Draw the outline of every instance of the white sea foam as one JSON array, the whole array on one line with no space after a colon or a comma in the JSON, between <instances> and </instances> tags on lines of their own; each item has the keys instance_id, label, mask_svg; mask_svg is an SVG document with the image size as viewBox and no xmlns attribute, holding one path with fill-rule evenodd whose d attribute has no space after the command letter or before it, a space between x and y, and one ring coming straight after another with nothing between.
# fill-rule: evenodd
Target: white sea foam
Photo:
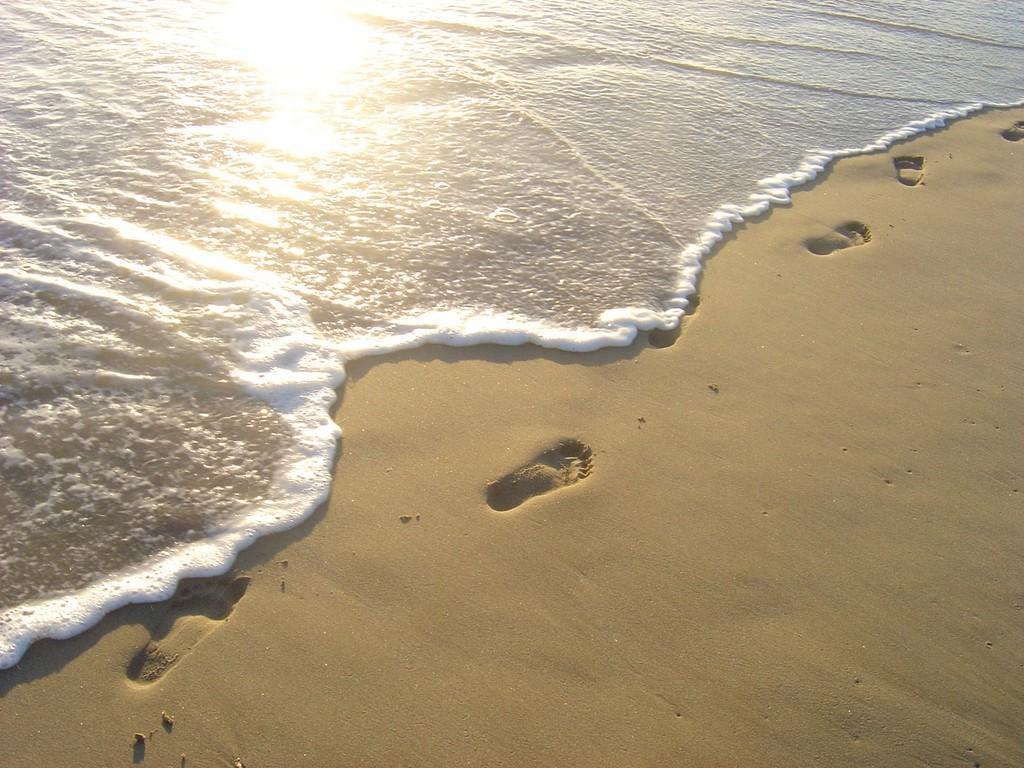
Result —
<instances>
[{"instance_id":1,"label":"white sea foam","mask_svg":"<svg viewBox=\"0 0 1024 768\"><path fill-rule=\"evenodd\" d=\"M526 344L576 351L631 344L639 331L672 328L689 306L706 256L738 223L790 201L790 189L813 179L836 157L875 151L1000 101L1021 103L1021 34L1012 9L943 1L942 29L913 4L889 3L885 20L872 16L868 0L839 15L801 4L687 3L684 15L670 4L598 3L582 14L573 3L466 3L360 3L359 13L325 12L326 4L296 0L284 21L258 4L195 3L184 16L178 4L66 3L59 17L26 1L0 7L0 87L11 96L0 117L0 474L0 669L16 664L33 639L74 636L120 605L168 598L180 577L222 574L254 538L295 526L325 500L339 431L329 416L346 360L423 345ZM330 30L331 51L316 49L312 27ZM224 46L223 20L246 21Z\"/></svg>"}]
</instances>

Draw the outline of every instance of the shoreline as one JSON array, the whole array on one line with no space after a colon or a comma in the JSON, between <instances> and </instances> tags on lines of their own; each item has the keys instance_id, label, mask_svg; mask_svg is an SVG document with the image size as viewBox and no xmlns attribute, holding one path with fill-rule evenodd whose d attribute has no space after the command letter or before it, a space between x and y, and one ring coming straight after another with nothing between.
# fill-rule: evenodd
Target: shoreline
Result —
<instances>
[{"instance_id":1,"label":"shoreline","mask_svg":"<svg viewBox=\"0 0 1024 768\"><path fill-rule=\"evenodd\" d=\"M184 753L198 764L412 764L563 762L570 764L764 764L821 757L826 764L887 765L899 758L937 764L976 757L984 765L1020 762L1013 732L1024 713L1024 690L1005 673L1022 665L1024 573L1011 546L1020 533L1022 404L1011 397L1021 375L1013 308L1024 280L1018 259L1024 226L1013 185L1020 176L1024 146L998 136L1024 109L986 111L880 152L837 160L819 180L793 190L793 202L745 226L706 261L699 308L668 349L644 343L577 354L518 347L424 348L351 362L337 417L344 427L330 503L297 529L256 543L239 558L250 580L197 581L188 600L123 608L77 639L34 646L19 666L0 674L0 727L20 749L4 765L112 764L132 758L131 731L154 732L142 758L156 762ZM486 486L533 465L526 475L552 490L500 514L487 508ZM894 156L924 156L923 183L908 188L897 181ZM78 712L94 724L65 743L39 743L40 733L60 731ZM133 682L125 674L153 636L162 650L145 655ZM569 438L588 445L591 458L574 446L548 453ZM163 710L177 714L173 730L158 729ZM836 230L863 221L870 231Z\"/></svg>"},{"instance_id":2,"label":"shoreline","mask_svg":"<svg viewBox=\"0 0 1024 768\"><path fill-rule=\"evenodd\" d=\"M974 116L1024 107L1024 102L1008 104L976 103L944 109L885 133L866 147L809 151L795 170L760 179L745 204L725 204L710 214L698 238L681 250L678 286L663 302L662 313L634 308L613 308L604 314L618 319L601 329L570 332L560 338L549 329L525 325L501 331L516 341L491 341L494 330L459 331L423 329L403 337L392 337L382 348L366 351L365 340L355 345L342 345L339 349L363 348L357 356L343 361L331 376L343 382L334 389L334 403L327 408L329 431L336 425L335 413L343 396L347 367L360 360L396 355L421 347L528 346L585 354L609 347L631 347L646 333L652 346L670 346L680 333L680 324L697 310L701 273L718 248L737 231L770 215L773 207L790 205L793 192L810 189L826 177L835 163L844 158L886 152L911 138L946 129L956 122ZM0 671L8 668L38 639L69 639L96 625L105 615L134 603L164 602L172 597L179 580L200 578L232 569L239 556L259 539L291 530L312 517L331 492L311 489L302 492L307 512L281 521L281 501L271 510L258 509L242 526L230 526L231 532L196 542L215 551L217 561L205 561L201 568L186 569L180 564L194 556L190 549L158 556L105 581L94 583L70 594L33 603L29 621L36 629L21 634L17 643L9 644L7 635L0 636ZM52 624L49 615L65 617L70 613L80 617L73 629L63 625L56 633L38 630ZM314 410L327 390L308 393L303 410ZM334 466L336 458L316 457L311 463ZM666 312L677 319L676 327L663 327ZM21 606L16 606L9 612L15 622L23 620L17 616ZM293 460L302 465L310 463L309 455ZM572 333L581 334L576 341L568 341ZM308 502L310 497L324 497L320 502ZM154 587L153 573L161 574ZM11 618L0 613L0 623ZM308 425L303 437L310 438ZM114 591L115 598L103 597ZM294 465L285 474L294 473Z\"/></svg>"}]
</instances>

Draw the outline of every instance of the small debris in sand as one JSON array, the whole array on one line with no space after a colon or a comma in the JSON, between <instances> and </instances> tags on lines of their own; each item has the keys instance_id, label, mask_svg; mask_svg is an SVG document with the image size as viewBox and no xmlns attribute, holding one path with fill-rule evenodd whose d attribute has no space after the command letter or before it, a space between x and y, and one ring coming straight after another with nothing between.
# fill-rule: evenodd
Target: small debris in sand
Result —
<instances>
[{"instance_id":1,"label":"small debris in sand","mask_svg":"<svg viewBox=\"0 0 1024 768\"><path fill-rule=\"evenodd\" d=\"M403 515L399 517L399 519L402 524L406 524L412 521L413 517L410 515Z\"/></svg>"},{"instance_id":2,"label":"small debris in sand","mask_svg":"<svg viewBox=\"0 0 1024 768\"><path fill-rule=\"evenodd\" d=\"M420 514L416 514L415 516L415 520L418 522L421 518Z\"/></svg>"},{"instance_id":3,"label":"small debris in sand","mask_svg":"<svg viewBox=\"0 0 1024 768\"><path fill-rule=\"evenodd\" d=\"M279 565L284 569L287 569L289 565L289 561L287 559L279 561Z\"/></svg>"},{"instance_id":4,"label":"small debris in sand","mask_svg":"<svg viewBox=\"0 0 1024 768\"><path fill-rule=\"evenodd\" d=\"M718 394L720 390L718 385L713 383L708 385L708 389L712 392L716 394Z\"/></svg>"},{"instance_id":5,"label":"small debris in sand","mask_svg":"<svg viewBox=\"0 0 1024 768\"><path fill-rule=\"evenodd\" d=\"M173 716L165 711L161 711L161 720L163 725L166 730L170 731L173 727L175 720Z\"/></svg>"}]
</instances>

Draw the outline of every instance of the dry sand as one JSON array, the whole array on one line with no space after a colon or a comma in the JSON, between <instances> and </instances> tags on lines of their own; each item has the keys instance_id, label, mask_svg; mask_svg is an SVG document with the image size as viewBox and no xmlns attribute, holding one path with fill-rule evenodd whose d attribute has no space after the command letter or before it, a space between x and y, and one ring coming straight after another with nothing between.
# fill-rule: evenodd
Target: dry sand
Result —
<instances>
[{"instance_id":1,"label":"dry sand","mask_svg":"<svg viewBox=\"0 0 1024 768\"><path fill-rule=\"evenodd\" d=\"M522 348L431 349L353 364L338 418L345 432L331 503L298 531L264 540L241 558L245 578L195 583L174 603L126 608L76 640L36 644L17 669L0 674L0 766L14 768L144 765L163 766L266 766L1024 766L1024 327L1020 315L1024 275L1024 144L1000 136L1024 111L992 111L883 153L843 160L821 182L727 242L708 264L700 307L673 346L656 349L646 337L629 349L577 355Z\"/></svg>"}]
</instances>

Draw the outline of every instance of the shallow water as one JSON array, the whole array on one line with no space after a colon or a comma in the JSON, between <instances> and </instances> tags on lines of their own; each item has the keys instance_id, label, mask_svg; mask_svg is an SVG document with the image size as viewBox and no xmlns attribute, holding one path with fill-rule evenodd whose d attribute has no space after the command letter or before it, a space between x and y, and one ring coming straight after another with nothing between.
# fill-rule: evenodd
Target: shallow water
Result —
<instances>
[{"instance_id":1,"label":"shallow water","mask_svg":"<svg viewBox=\"0 0 1024 768\"><path fill-rule=\"evenodd\" d=\"M296 524L325 496L337 431L326 415L348 358L419 343L533 342L575 350L630 342L638 328L670 327L684 310L707 248L740 217L786 196L785 188L813 176L831 157L936 124L935 116L1024 99L1024 3L932 2L610 2L409 2L9 0L0 6L0 631L0 669L15 662L32 637L72 635L120 603L168 596L179 574L217 573L255 536Z\"/></svg>"}]
</instances>

